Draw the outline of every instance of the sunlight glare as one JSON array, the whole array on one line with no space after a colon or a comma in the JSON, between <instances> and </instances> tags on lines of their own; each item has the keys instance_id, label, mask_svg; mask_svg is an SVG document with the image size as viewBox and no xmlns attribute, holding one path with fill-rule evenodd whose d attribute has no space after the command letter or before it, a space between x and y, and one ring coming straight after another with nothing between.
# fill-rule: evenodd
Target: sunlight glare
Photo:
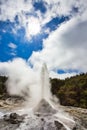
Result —
<instances>
[{"instance_id":1,"label":"sunlight glare","mask_svg":"<svg viewBox=\"0 0 87 130\"><path fill-rule=\"evenodd\" d=\"M39 33L40 33L41 28L39 20L36 18L33 17L29 19L28 26L28 35L32 35L30 36L37 35Z\"/></svg>"}]
</instances>

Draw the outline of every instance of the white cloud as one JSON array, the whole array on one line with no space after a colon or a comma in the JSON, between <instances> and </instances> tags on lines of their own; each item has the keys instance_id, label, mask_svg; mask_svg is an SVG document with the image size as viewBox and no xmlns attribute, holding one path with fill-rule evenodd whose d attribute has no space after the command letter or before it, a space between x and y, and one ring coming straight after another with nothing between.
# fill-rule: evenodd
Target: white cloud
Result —
<instances>
[{"instance_id":1,"label":"white cloud","mask_svg":"<svg viewBox=\"0 0 87 130\"><path fill-rule=\"evenodd\" d=\"M42 24L44 24L50 21L51 20L53 20L51 19L55 17L68 16L74 16L82 13L85 9L86 8L87 8L86 0L82 1L84 0L78 0L80 1L74 0L62 0L64 1L60 0L44 0L45 3L48 3L46 4L45 5L47 9L47 10L43 17L42 18ZM75 13L74 8L73 10L74 6L76 9L77 7L78 13ZM41 18L40 12L39 15Z\"/></svg>"},{"instance_id":2,"label":"white cloud","mask_svg":"<svg viewBox=\"0 0 87 130\"><path fill-rule=\"evenodd\" d=\"M5 21L9 19L9 20L13 22L16 15L20 14L22 12L27 12L31 11L32 7L32 0L29 0L25 2L24 0L20 0L16 1L12 0L5 1L7 0L1 0L0 3L1 1L0 10L1 8L0 20L1 20Z\"/></svg>"},{"instance_id":3,"label":"white cloud","mask_svg":"<svg viewBox=\"0 0 87 130\"><path fill-rule=\"evenodd\" d=\"M37 63L38 64L41 62L46 62L48 66L49 70L54 70L62 69L66 71L67 72L69 70L77 70L85 72L87 71L87 61L86 57L87 53L87 35L86 37L87 31L87 19L83 16L86 16L86 11L84 11L83 14L78 16L74 17L70 20L69 21L62 24L61 25L57 30L52 32L47 39L44 39L43 43L43 47L42 51L37 52L33 52L32 56L30 57L29 62L33 63L33 64Z\"/></svg>"},{"instance_id":4,"label":"white cloud","mask_svg":"<svg viewBox=\"0 0 87 130\"><path fill-rule=\"evenodd\" d=\"M27 19L28 19L26 15L26 13L31 13L32 12L33 14L33 7L32 0L26 0L28 1L23 0L13 1L15 0L11 0L5 1L7 0L2 0L0 1L1 3L0 8L1 12L0 16L0 20L3 21L10 20L8 21L14 22L15 21L15 17L18 16L19 24L20 25L16 25L15 29L13 29L13 33L16 33L18 28L19 29L22 27L26 28L24 29L27 30Z\"/></svg>"},{"instance_id":5,"label":"white cloud","mask_svg":"<svg viewBox=\"0 0 87 130\"><path fill-rule=\"evenodd\" d=\"M17 45L13 43L9 43L8 46L9 47L12 49L16 49L17 47Z\"/></svg>"},{"instance_id":6,"label":"white cloud","mask_svg":"<svg viewBox=\"0 0 87 130\"><path fill-rule=\"evenodd\" d=\"M78 0L80 1L74 0L62 0L64 1L60 0L45 0L43 1L47 3L47 8L49 8L51 12L59 15L66 15L71 13L73 7L77 7L78 8L80 12L84 10L85 7L87 7L86 0L82 1L84 0Z\"/></svg>"}]
</instances>

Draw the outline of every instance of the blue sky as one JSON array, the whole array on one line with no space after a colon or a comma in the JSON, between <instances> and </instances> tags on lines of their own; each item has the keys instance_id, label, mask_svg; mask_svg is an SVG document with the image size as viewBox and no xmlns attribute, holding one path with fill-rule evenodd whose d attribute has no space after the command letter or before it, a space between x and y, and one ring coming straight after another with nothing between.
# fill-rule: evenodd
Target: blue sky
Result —
<instances>
[{"instance_id":1,"label":"blue sky","mask_svg":"<svg viewBox=\"0 0 87 130\"><path fill-rule=\"evenodd\" d=\"M6 0L0 0L0 63L5 63L17 58L21 58L27 61L28 63L33 65L33 66L37 65L39 66L40 64L45 62L47 65L51 76L54 77L70 76L83 72L87 72L87 61L86 57L87 41L87 4L86 0L68 0L70 1L65 0L61 1L62 0L21 0L17 1L11 0L4 1Z\"/></svg>"}]
</instances>

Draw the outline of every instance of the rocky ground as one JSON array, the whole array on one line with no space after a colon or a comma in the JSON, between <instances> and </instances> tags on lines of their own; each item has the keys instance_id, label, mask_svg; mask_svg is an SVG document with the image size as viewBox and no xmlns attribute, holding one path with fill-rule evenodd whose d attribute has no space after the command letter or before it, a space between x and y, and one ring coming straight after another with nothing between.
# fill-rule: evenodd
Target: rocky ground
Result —
<instances>
[{"instance_id":1,"label":"rocky ground","mask_svg":"<svg viewBox=\"0 0 87 130\"><path fill-rule=\"evenodd\" d=\"M75 120L77 125L77 129L75 130L87 130L87 109L84 109L76 107L64 107L65 111L69 113L69 114L73 116L74 120Z\"/></svg>"},{"instance_id":2,"label":"rocky ground","mask_svg":"<svg viewBox=\"0 0 87 130\"><path fill-rule=\"evenodd\" d=\"M35 108L35 112L34 114L36 115L32 116L27 116L27 120L25 120L26 116L27 115L19 115L17 114L10 111L13 111L11 110L16 110L22 107L23 107L23 100L14 98L12 99L8 98L10 99L4 100L0 100L0 108L1 112L8 112L7 114L4 115L3 118L0 119L0 130L24 130L23 126L25 125L21 125L24 121L26 126L27 125L28 126L26 130L62 130L66 130L66 128L51 115L55 113L57 112L52 109L51 108L47 102L44 103L44 101L39 104L39 108ZM74 127L70 130L87 130L87 109L78 108L72 107L68 107L60 106L59 109L63 109L64 111L65 112L69 114L73 117L76 123ZM45 112L44 111L44 110L48 112L47 113L44 115L40 114ZM39 124L34 127L33 128L34 124ZM50 110L50 111L47 109L45 108L49 108ZM10 112L12 113L10 115L9 113L9 112ZM30 129L30 125L32 128ZM46 115L48 113L48 116ZM52 114L50 114L51 112ZM52 117L52 121L51 119Z\"/></svg>"}]
</instances>

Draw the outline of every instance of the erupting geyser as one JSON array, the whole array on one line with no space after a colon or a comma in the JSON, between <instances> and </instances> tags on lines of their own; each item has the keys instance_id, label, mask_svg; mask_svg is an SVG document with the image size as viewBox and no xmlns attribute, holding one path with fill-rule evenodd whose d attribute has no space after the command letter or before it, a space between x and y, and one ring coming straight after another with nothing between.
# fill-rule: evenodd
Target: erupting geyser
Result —
<instances>
[{"instance_id":1,"label":"erupting geyser","mask_svg":"<svg viewBox=\"0 0 87 130\"><path fill-rule=\"evenodd\" d=\"M75 122L71 119L69 118L71 117L64 116L64 112L63 114L59 111L57 111L57 108L55 108L51 101L52 97L50 90L50 86L49 77L47 69L46 64L44 64L41 71L41 99L38 104L39 105L36 105L33 109L32 108L33 112L30 116L29 113L26 119L25 118L25 123L21 124L21 126L16 130L74 130L75 124Z\"/></svg>"},{"instance_id":2,"label":"erupting geyser","mask_svg":"<svg viewBox=\"0 0 87 130\"><path fill-rule=\"evenodd\" d=\"M41 74L41 88L42 92L41 95L42 99L50 99L51 97L50 89L49 76L47 69L47 67L45 63L44 63L42 67Z\"/></svg>"},{"instance_id":3,"label":"erupting geyser","mask_svg":"<svg viewBox=\"0 0 87 130\"><path fill-rule=\"evenodd\" d=\"M56 113L56 111L54 107L51 102L52 97L50 89L51 86L49 80L49 76L46 64L44 63L41 70L41 99L37 106L34 108L34 111L36 111L40 113L52 113L50 114L55 113Z\"/></svg>"}]
</instances>

